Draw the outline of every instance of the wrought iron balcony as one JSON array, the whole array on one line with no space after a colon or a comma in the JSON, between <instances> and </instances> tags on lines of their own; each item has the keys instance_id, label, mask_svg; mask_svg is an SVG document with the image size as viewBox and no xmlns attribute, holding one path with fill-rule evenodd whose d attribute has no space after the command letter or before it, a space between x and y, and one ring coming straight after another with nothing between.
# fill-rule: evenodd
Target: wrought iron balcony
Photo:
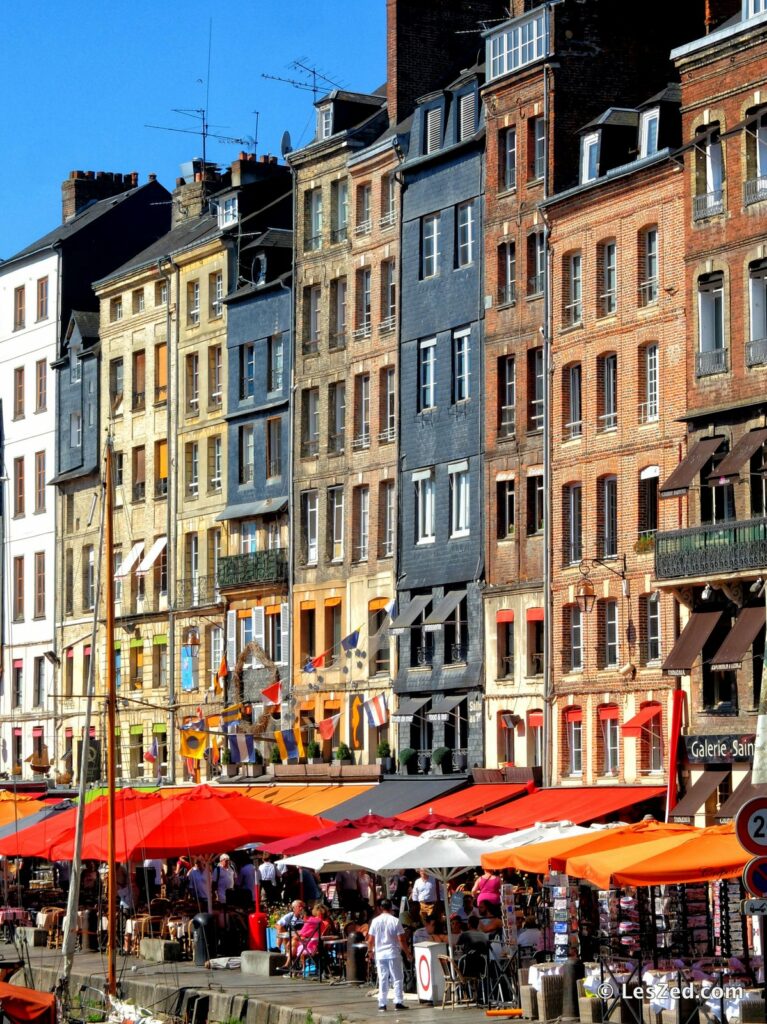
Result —
<instances>
[{"instance_id":1,"label":"wrought iron balcony","mask_svg":"<svg viewBox=\"0 0 767 1024\"><path fill-rule=\"evenodd\" d=\"M705 576L710 577L720 574L750 569L763 570L767 560L767 516L748 520L708 524L680 530L656 533L655 542L655 574L658 579Z\"/></svg>"},{"instance_id":2,"label":"wrought iron balcony","mask_svg":"<svg viewBox=\"0 0 767 1024\"><path fill-rule=\"evenodd\" d=\"M281 583L287 581L288 571L287 549L280 548L271 550L221 557L219 562L218 585L222 588L261 583Z\"/></svg>"},{"instance_id":3,"label":"wrought iron balcony","mask_svg":"<svg viewBox=\"0 0 767 1024\"><path fill-rule=\"evenodd\" d=\"M724 348L710 351L696 353L696 376L701 377L714 375L726 372L728 368L728 350Z\"/></svg>"},{"instance_id":4,"label":"wrought iron balcony","mask_svg":"<svg viewBox=\"0 0 767 1024\"><path fill-rule=\"evenodd\" d=\"M746 206L760 201L767 200L767 176L760 176L753 179L747 180L744 184L744 200Z\"/></svg>"},{"instance_id":5,"label":"wrought iron balcony","mask_svg":"<svg viewBox=\"0 0 767 1024\"><path fill-rule=\"evenodd\" d=\"M178 609L183 609L216 604L220 600L220 595L216 576L194 576L179 580L177 584L177 598L176 605Z\"/></svg>"},{"instance_id":6,"label":"wrought iron balcony","mask_svg":"<svg viewBox=\"0 0 767 1024\"><path fill-rule=\"evenodd\" d=\"M748 366L761 365L767 363L767 339L763 338L747 342L746 347L746 363Z\"/></svg>"},{"instance_id":7,"label":"wrought iron balcony","mask_svg":"<svg viewBox=\"0 0 767 1024\"><path fill-rule=\"evenodd\" d=\"M719 189L699 195L693 197L693 219L697 221L718 215L724 212L723 193L723 189Z\"/></svg>"}]
</instances>

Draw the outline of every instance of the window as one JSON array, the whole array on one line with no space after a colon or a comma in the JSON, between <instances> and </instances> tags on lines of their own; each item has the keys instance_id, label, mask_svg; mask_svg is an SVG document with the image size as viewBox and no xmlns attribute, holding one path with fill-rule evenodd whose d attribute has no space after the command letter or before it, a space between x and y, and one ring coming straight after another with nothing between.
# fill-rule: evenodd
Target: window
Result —
<instances>
[{"instance_id":1,"label":"window","mask_svg":"<svg viewBox=\"0 0 767 1024\"><path fill-rule=\"evenodd\" d=\"M507 616L503 612L499 612L497 626L498 664L498 678L513 678L515 671L515 637L513 613ZM501 622L500 615L505 615Z\"/></svg>"},{"instance_id":2,"label":"window","mask_svg":"<svg viewBox=\"0 0 767 1024\"><path fill-rule=\"evenodd\" d=\"M199 357L198 353L193 353L186 356L185 364L186 400L186 407L187 415L191 415L199 413Z\"/></svg>"},{"instance_id":3,"label":"window","mask_svg":"<svg viewBox=\"0 0 767 1024\"><path fill-rule=\"evenodd\" d=\"M44 359L36 362L35 367L35 412L37 413L45 411L47 406L47 361Z\"/></svg>"},{"instance_id":4,"label":"window","mask_svg":"<svg viewBox=\"0 0 767 1024\"><path fill-rule=\"evenodd\" d=\"M618 516L617 493L617 479L614 475L601 478L598 482L597 518L598 532L598 558L616 558L618 553Z\"/></svg>"},{"instance_id":5,"label":"window","mask_svg":"<svg viewBox=\"0 0 767 1024\"><path fill-rule=\"evenodd\" d=\"M155 498L166 498L168 491L168 443L166 438L155 442L154 457L155 489Z\"/></svg>"},{"instance_id":6,"label":"window","mask_svg":"<svg viewBox=\"0 0 767 1024\"><path fill-rule=\"evenodd\" d=\"M304 354L312 354L318 352L320 336L321 292L321 287L317 285L304 290L305 296L305 311L306 321L304 325L304 343L303 348Z\"/></svg>"},{"instance_id":7,"label":"window","mask_svg":"<svg viewBox=\"0 0 767 1024\"><path fill-rule=\"evenodd\" d=\"M370 183L365 183L357 186L356 199L356 215L355 234L359 236L370 233L372 222L371 213L372 189Z\"/></svg>"},{"instance_id":8,"label":"window","mask_svg":"<svg viewBox=\"0 0 767 1024\"><path fill-rule=\"evenodd\" d=\"M133 501L136 502L145 500L146 479L145 472L145 450L144 446L133 447L132 456L133 486Z\"/></svg>"},{"instance_id":9,"label":"window","mask_svg":"<svg viewBox=\"0 0 767 1024\"><path fill-rule=\"evenodd\" d=\"M469 397L469 388L470 372L469 368L470 332L469 329L455 332L453 336L452 385L452 399L454 404L459 402L466 401Z\"/></svg>"},{"instance_id":10,"label":"window","mask_svg":"<svg viewBox=\"0 0 767 1024\"><path fill-rule=\"evenodd\" d=\"M469 139L475 134L476 128L476 100L474 92L458 97L458 141L463 141Z\"/></svg>"},{"instance_id":11,"label":"window","mask_svg":"<svg viewBox=\"0 0 767 1024\"><path fill-rule=\"evenodd\" d=\"M132 310L133 314L138 314L144 311L145 305L144 288L133 290L131 298L132 300Z\"/></svg>"},{"instance_id":12,"label":"window","mask_svg":"<svg viewBox=\"0 0 767 1024\"><path fill-rule=\"evenodd\" d=\"M354 488L353 497L354 539L354 560L358 562L368 561L369 552L369 518L370 514L369 487L365 485Z\"/></svg>"},{"instance_id":13,"label":"window","mask_svg":"<svg viewBox=\"0 0 767 1024\"><path fill-rule=\"evenodd\" d=\"M528 151L531 156L531 160L529 176L531 180L537 181L544 178L546 163L546 134L544 117L533 117L528 122L528 134L529 142Z\"/></svg>"},{"instance_id":14,"label":"window","mask_svg":"<svg viewBox=\"0 0 767 1024\"><path fill-rule=\"evenodd\" d=\"M24 620L24 556L16 556L13 560L13 620L16 622Z\"/></svg>"},{"instance_id":15,"label":"window","mask_svg":"<svg viewBox=\"0 0 767 1024\"><path fill-rule=\"evenodd\" d=\"M582 720L581 709L570 705L566 710L564 716L565 733L567 749L568 773L572 776L580 776L583 772Z\"/></svg>"},{"instance_id":16,"label":"window","mask_svg":"<svg viewBox=\"0 0 767 1024\"><path fill-rule=\"evenodd\" d=\"M82 441L82 417L80 412L70 412L70 448L80 448Z\"/></svg>"},{"instance_id":17,"label":"window","mask_svg":"<svg viewBox=\"0 0 767 1024\"><path fill-rule=\"evenodd\" d=\"M499 155L500 159L499 180L504 191L509 191L516 188L517 178L517 138L516 127L509 127L499 132Z\"/></svg>"},{"instance_id":18,"label":"window","mask_svg":"<svg viewBox=\"0 0 767 1024\"><path fill-rule=\"evenodd\" d=\"M753 17L759 14L767 11L767 0L748 0L748 4L747 11L748 17Z\"/></svg>"},{"instance_id":19,"label":"window","mask_svg":"<svg viewBox=\"0 0 767 1024\"><path fill-rule=\"evenodd\" d=\"M167 403L168 386L168 347L166 342L162 342L155 345L154 352L154 367L155 383L154 400L157 405Z\"/></svg>"},{"instance_id":20,"label":"window","mask_svg":"<svg viewBox=\"0 0 767 1024\"><path fill-rule=\"evenodd\" d=\"M302 433L301 454L303 458L317 456L319 449L319 388L312 388L302 391Z\"/></svg>"},{"instance_id":21,"label":"window","mask_svg":"<svg viewBox=\"0 0 767 1024\"><path fill-rule=\"evenodd\" d=\"M34 707L42 707L45 701L45 657L37 657L34 659L33 672L33 697L32 702Z\"/></svg>"},{"instance_id":22,"label":"window","mask_svg":"<svg viewBox=\"0 0 767 1024\"><path fill-rule=\"evenodd\" d=\"M333 108L331 104L327 104L317 109L317 136L320 141L329 138L333 133Z\"/></svg>"},{"instance_id":23,"label":"window","mask_svg":"<svg viewBox=\"0 0 767 1024\"><path fill-rule=\"evenodd\" d=\"M251 343L240 346L240 400L244 399L254 397L255 393L255 345Z\"/></svg>"},{"instance_id":24,"label":"window","mask_svg":"<svg viewBox=\"0 0 767 1024\"><path fill-rule=\"evenodd\" d=\"M645 158L656 154L658 150L659 112L658 107L642 112L640 120L640 150L639 154L640 158Z\"/></svg>"},{"instance_id":25,"label":"window","mask_svg":"<svg viewBox=\"0 0 767 1024\"><path fill-rule=\"evenodd\" d=\"M36 318L38 322L48 318L48 291L49 293L48 277L47 276L37 280L37 316Z\"/></svg>"},{"instance_id":26,"label":"window","mask_svg":"<svg viewBox=\"0 0 767 1024\"><path fill-rule=\"evenodd\" d=\"M581 364L577 363L565 367L562 372L563 382L563 406L564 420L563 431L565 440L571 440L581 436L583 427L582 420L582 369Z\"/></svg>"},{"instance_id":27,"label":"window","mask_svg":"<svg viewBox=\"0 0 767 1024\"><path fill-rule=\"evenodd\" d=\"M547 9L532 14L525 20L518 18L508 27L489 37L486 46L486 56L490 80L506 74L545 56L548 48L548 36Z\"/></svg>"},{"instance_id":28,"label":"window","mask_svg":"<svg viewBox=\"0 0 767 1024\"><path fill-rule=\"evenodd\" d=\"M597 253L598 271L600 278L600 293L598 297L598 308L600 316L608 316L614 314L617 308L617 249L615 241L607 241L599 244Z\"/></svg>"},{"instance_id":29,"label":"window","mask_svg":"<svg viewBox=\"0 0 767 1024\"><path fill-rule=\"evenodd\" d=\"M516 300L516 255L514 242L505 242L498 247L498 301L500 305L513 304Z\"/></svg>"},{"instance_id":30,"label":"window","mask_svg":"<svg viewBox=\"0 0 767 1024\"><path fill-rule=\"evenodd\" d=\"M114 478L116 487L122 487L123 483L123 469L124 461L122 452L114 451Z\"/></svg>"},{"instance_id":31,"label":"window","mask_svg":"<svg viewBox=\"0 0 767 1024\"><path fill-rule=\"evenodd\" d=\"M365 338L370 336L371 330L371 301L372 271L370 266L357 271L356 276L356 329L354 333L354 338Z\"/></svg>"},{"instance_id":32,"label":"window","mask_svg":"<svg viewBox=\"0 0 767 1024\"><path fill-rule=\"evenodd\" d=\"M527 477L527 534L531 536L542 534L544 526L544 498L543 475L532 475Z\"/></svg>"},{"instance_id":33,"label":"window","mask_svg":"<svg viewBox=\"0 0 767 1024\"><path fill-rule=\"evenodd\" d=\"M145 392L146 384L146 360L144 351L133 352L132 361L132 368L133 372L132 379L132 410L137 411L144 410L146 396Z\"/></svg>"},{"instance_id":34,"label":"window","mask_svg":"<svg viewBox=\"0 0 767 1024\"><path fill-rule=\"evenodd\" d=\"M219 203L218 210L218 224L219 228L223 228L232 224L236 223L238 216L238 198L236 194L225 198Z\"/></svg>"},{"instance_id":35,"label":"window","mask_svg":"<svg viewBox=\"0 0 767 1024\"><path fill-rule=\"evenodd\" d=\"M639 306L645 306L658 301L659 266L658 233L657 227L650 227L639 234Z\"/></svg>"},{"instance_id":36,"label":"window","mask_svg":"<svg viewBox=\"0 0 767 1024\"><path fill-rule=\"evenodd\" d=\"M190 442L185 445L186 493L187 498L196 498L199 493L199 446L198 442Z\"/></svg>"},{"instance_id":37,"label":"window","mask_svg":"<svg viewBox=\"0 0 767 1024\"><path fill-rule=\"evenodd\" d=\"M322 244L323 214L322 192L320 188L315 188L305 193L305 242L304 247L305 251L316 251L320 249Z\"/></svg>"},{"instance_id":38,"label":"window","mask_svg":"<svg viewBox=\"0 0 767 1024\"><path fill-rule=\"evenodd\" d=\"M208 476L209 490L212 492L220 492L222 488L222 440L220 436L214 436L207 439L208 467Z\"/></svg>"},{"instance_id":39,"label":"window","mask_svg":"<svg viewBox=\"0 0 767 1024\"><path fill-rule=\"evenodd\" d=\"M565 287L564 320L565 326L575 326L581 324L583 315L582 294L582 259L580 251L565 256L563 260L563 276Z\"/></svg>"},{"instance_id":40,"label":"window","mask_svg":"<svg viewBox=\"0 0 767 1024\"><path fill-rule=\"evenodd\" d=\"M14 369L14 411L13 416L14 420L19 419L24 417L24 367L18 367Z\"/></svg>"},{"instance_id":41,"label":"window","mask_svg":"<svg viewBox=\"0 0 767 1024\"><path fill-rule=\"evenodd\" d=\"M384 260L381 265L381 318L380 331L386 331L393 330L395 326L396 310L396 265L394 260Z\"/></svg>"},{"instance_id":42,"label":"window","mask_svg":"<svg viewBox=\"0 0 767 1024\"><path fill-rule=\"evenodd\" d=\"M641 470L638 488L638 536L636 549L639 554L653 550L655 537L658 527L658 493L659 467L651 466Z\"/></svg>"},{"instance_id":43,"label":"window","mask_svg":"<svg viewBox=\"0 0 767 1024\"><path fill-rule=\"evenodd\" d=\"M433 470L429 469L413 473L413 479L415 491L415 520L416 526L415 535L416 543L433 543L435 538L435 484Z\"/></svg>"},{"instance_id":44,"label":"window","mask_svg":"<svg viewBox=\"0 0 767 1024\"><path fill-rule=\"evenodd\" d=\"M110 361L109 368L109 387L110 407L114 415L121 410L123 396L124 382L124 378L123 361L121 357Z\"/></svg>"},{"instance_id":45,"label":"window","mask_svg":"<svg viewBox=\"0 0 767 1024\"><path fill-rule=\"evenodd\" d=\"M744 199L746 205L767 199L767 111L757 112L753 123L746 128L746 180L744 184Z\"/></svg>"},{"instance_id":46,"label":"window","mask_svg":"<svg viewBox=\"0 0 767 1024\"><path fill-rule=\"evenodd\" d=\"M598 430L602 432L616 430L618 423L617 394L617 356L614 352L597 358L598 386L597 402L598 414Z\"/></svg>"},{"instance_id":47,"label":"window","mask_svg":"<svg viewBox=\"0 0 767 1024\"><path fill-rule=\"evenodd\" d=\"M644 642L642 646L643 664L659 662L660 658L660 604L659 593L655 593L642 597L643 607L643 638Z\"/></svg>"},{"instance_id":48,"label":"window","mask_svg":"<svg viewBox=\"0 0 767 1024\"><path fill-rule=\"evenodd\" d=\"M393 480L385 480L379 486L379 546L380 558L392 557L394 553L395 533L395 486Z\"/></svg>"},{"instance_id":49,"label":"window","mask_svg":"<svg viewBox=\"0 0 767 1024\"><path fill-rule=\"evenodd\" d=\"M281 417L269 417L266 422L266 479L275 479L280 477L282 472L282 421Z\"/></svg>"},{"instance_id":50,"label":"window","mask_svg":"<svg viewBox=\"0 0 767 1024\"><path fill-rule=\"evenodd\" d=\"M516 387L515 358L511 355L506 355L498 358L498 393L499 399L498 436L504 438L514 437L516 430L515 420L516 410Z\"/></svg>"},{"instance_id":51,"label":"window","mask_svg":"<svg viewBox=\"0 0 767 1024\"><path fill-rule=\"evenodd\" d=\"M200 323L200 284L198 280L187 282L187 324L190 326L198 326Z\"/></svg>"},{"instance_id":52,"label":"window","mask_svg":"<svg viewBox=\"0 0 767 1024\"><path fill-rule=\"evenodd\" d=\"M582 487L580 483L571 483L564 486L562 501L562 532L565 540L564 559L564 565L574 565L580 563L583 557L582 536Z\"/></svg>"},{"instance_id":53,"label":"window","mask_svg":"<svg viewBox=\"0 0 767 1024\"><path fill-rule=\"evenodd\" d=\"M440 149L441 145L442 127L442 109L438 107L424 111L424 154L432 153Z\"/></svg>"},{"instance_id":54,"label":"window","mask_svg":"<svg viewBox=\"0 0 767 1024\"><path fill-rule=\"evenodd\" d=\"M22 707L24 686L23 685L23 661L20 659L14 659L12 663L12 685L11 704L14 709ZM14 745L15 749L13 757L13 763L20 766L22 754L22 739L21 735L17 735L14 729Z\"/></svg>"},{"instance_id":55,"label":"window","mask_svg":"<svg viewBox=\"0 0 767 1024\"><path fill-rule=\"evenodd\" d=\"M544 415L544 368L543 347L537 347L528 351L528 386L529 390L528 409L528 432L535 432L543 429Z\"/></svg>"},{"instance_id":56,"label":"window","mask_svg":"<svg viewBox=\"0 0 767 1024\"><path fill-rule=\"evenodd\" d=\"M749 327L749 340L746 346L746 362L749 366L767 363L767 259L749 264L750 329Z\"/></svg>"},{"instance_id":57,"label":"window","mask_svg":"<svg viewBox=\"0 0 767 1024\"><path fill-rule=\"evenodd\" d=\"M284 359L284 342L282 333L278 333L269 337L267 344L267 387L269 392L273 393L281 391L283 387Z\"/></svg>"},{"instance_id":58,"label":"window","mask_svg":"<svg viewBox=\"0 0 767 1024\"><path fill-rule=\"evenodd\" d=\"M468 266L474 262L475 231L475 205L474 200L461 204L457 207L456 226L457 235L456 242L456 267L460 268Z\"/></svg>"},{"instance_id":59,"label":"window","mask_svg":"<svg viewBox=\"0 0 767 1024\"><path fill-rule=\"evenodd\" d=\"M582 612L577 604L569 606L569 620L570 666L570 671L582 671L584 666L583 661L583 641Z\"/></svg>"},{"instance_id":60,"label":"window","mask_svg":"<svg viewBox=\"0 0 767 1024\"><path fill-rule=\"evenodd\" d=\"M693 197L693 220L705 219L723 213L724 209L724 196L723 192L724 176L723 151L718 124L712 124L699 129L696 135L695 158L695 193Z\"/></svg>"},{"instance_id":61,"label":"window","mask_svg":"<svg viewBox=\"0 0 767 1024\"><path fill-rule=\"evenodd\" d=\"M661 773L663 769L662 713L660 706L656 705L658 709L656 714L647 721L643 728L641 738L641 755L642 766L651 773ZM642 709L648 705L641 705Z\"/></svg>"},{"instance_id":62,"label":"window","mask_svg":"<svg viewBox=\"0 0 767 1024\"><path fill-rule=\"evenodd\" d=\"M457 537L468 536L470 532L470 483L468 463L462 462L448 467L450 537Z\"/></svg>"},{"instance_id":63,"label":"window","mask_svg":"<svg viewBox=\"0 0 767 1024\"><path fill-rule=\"evenodd\" d=\"M342 454L345 448L345 382L337 381L330 384L328 388L328 449L329 453Z\"/></svg>"},{"instance_id":64,"label":"window","mask_svg":"<svg viewBox=\"0 0 767 1024\"><path fill-rule=\"evenodd\" d=\"M436 338L430 338L420 340L418 347L418 377L419 395L418 410L423 411L433 408L436 404Z\"/></svg>"},{"instance_id":65,"label":"window","mask_svg":"<svg viewBox=\"0 0 767 1024\"><path fill-rule=\"evenodd\" d=\"M93 609L95 602L95 551L93 545L87 545L82 550L82 570L83 586L82 595L83 609L88 610Z\"/></svg>"},{"instance_id":66,"label":"window","mask_svg":"<svg viewBox=\"0 0 767 1024\"><path fill-rule=\"evenodd\" d=\"M46 503L46 451L35 452L35 490L34 509L35 513L40 513L45 511Z\"/></svg>"},{"instance_id":67,"label":"window","mask_svg":"<svg viewBox=\"0 0 767 1024\"><path fill-rule=\"evenodd\" d=\"M383 229L393 224L396 220L397 209L396 204L397 197L396 188L396 181L394 172L390 172L382 177L381 182L381 210L380 227Z\"/></svg>"},{"instance_id":68,"label":"window","mask_svg":"<svg viewBox=\"0 0 767 1024\"><path fill-rule=\"evenodd\" d=\"M241 522L240 527L240 553L245 554L251 554L257 552L257 525L255 520L246 520Z\"/></svg>"},{"instance_id":69,"label":"window","mask_svg":"<svg viewBox=\"0 0 767 1024\"><path fill-rule=\"evenodd\" d=\"M208 398L209 406L214 407L221 406L223 398L223 358L221 345L215 345L210 348L208 352Z\"/></svg>"},{"instance_id":70,"label":"window","mask_svg":"<svg viewBox=\"0 0 767 1024\"><path fill-rule=\"evenodd\" d=\"M600 141L600 132L593 132L584 136L581 141L581 175L580 180L582 184L590 182L596 179L599 175Z\"/></svg>"},{"instance_id":71,"label":"window","mask_svg":"<svg viewBox=\"0 0 767 1024\"><path fill-rule=\"evenodd\" d=\"M619 771L620 732L618 718L619 710L616 705L603 705L598 710L602 743L603 763L603 776L616 776Z\"/></svg>"},{"instance_id":72,"label":"window","mask_svg":"<svg viewBox=\"0 0 767 1024\"><path fill-rule=\"evenodd\" d=\"M598 607L601 619L599 630L603 638L602 653L600 668L613 668L618 666L619 660L618 615L618 606L615 600L607 600L598 602Z\"/></svg>"},{"instance_id":73,"label":"window","mask_svg":"<svg viewBox=\"0 0 767 1024\"><path fill-rule=\"evenodd\" d=\"M255 454L254 439L254 427L249 425L239 427L239 472L238 481L240 485L253 483L254 475Z\"/></svg>"},{"instance_id":74,"label":"window","mask_svg":"<svg viewBox=\"0 0 767 1024\"><path fill-rule=\"evenodd\" d=\"M440 229L440 214L432 214L422 218L421 223L421 277L425 279L436 276L438 272Z\"/></svg>"},{"instance_id":75,"label":"window","mask_svg":"<svg viewBox=\"0 0 767 1024\"><path fill-rule=\"evenodd\" d=\"M370 418L370 374L360 374L355 377L354 384L354 433L353 448L356 450L369 448L371 439Z\"/></svg>"},{"instance_id":76,"label":"window","mask_svg":"<svg viewBox=\"0 0 767 1024\"><path fill-rule=\"evenodd\" d=\"M341 562L344 557L344 492L342 486L328 487L328 549L331 562Z\"/></svg>"},{"instance_id":77,"label":"window","mask_svg":"<svg viewBox=\"0 0 767 1024\"><path fill-rule=\"evenodd\" d=\"M379 383L380 417L379 443L388 443L395 440L396 434L396 378L394 366L383 367L380 373Z\"/></svg>"},{"instance_id":78,"label":"window","mask_svg":"<svg viewBox=\"0 0 767 1024\"><path fill-rule=\"evenodd\" d=\"M110 322L118 322L122 319L123 315L122 296L114 297L110 302Z\"/></svg>"},{"instance_id":79,"label":"window","mask_svg":"<svg viewBox=\"0 0 767 1024\"><path fill-rule=\"evenodd\" d=\"M13 323L13 329L18 330L23 329L25 325L25 285L15 287L14 292Z\"/></svg>"},{"instance_id":80,"label":"window","mask_svg":"<svg viewBox=\"0 0 767 1024\"><path fill-rule=\"evenodd\" d=\"M330 290L330 316L331 320L330 325L329 350L340 350L344 348L346 343L346 315L347 293L347 280L345 276L331 281Z\"/></svg>"},{"instance_id":81,"label":"window","mask_svg":"<svg viewBox=\"0 0 767 1024\"><path fill-rule=\"evenodd\" d=\"M546 259L545 244L545 238L543 232L535 232L528 237L528 297L543 295L545 284L545 263Z\"/></svg>"},{"instance_id":82,"label":"window","mask_svg":"<svg viewBox=\"0 0 767 1024\"><path fill-rule=\"evenodd\" d=\"M503 479L497 481L496 489L497 505L497 535L499 540L511 539L514 535L516 516L516 495L514 479Z\"/></svg>"},{"instance_id":83,"label":"window","mask_svg":"<svg viewBox=\"0 0 767 1024\"><path fill-rule=\"evenodd\" d=\"M37 619L45 618L45 552L36 552L34 556L34 617Z\"/></svg>"},{"instance_id":84,"label":"window","mask_svg":"<svg viewBox=\"0 0 767 1024\"><path fill-rule=\"evenodd\" d=\"M305 564L318 564L318 493L315 489L301 493L302 544L302 553Z\"/></svg>"},{"instance_id":85,"label":"window","mask_svg":"<svg viewBox=\"0 0 767 1024\"><path fill-rule=\"evenodd\" d=\"M639 423L657 422L659 418L659 388L658 365L658 347L656 343L652 343L640 348L640 386L642 386L643 399L639 406Z\"/></svg>"},{"instance_id":86,"label":"window","mask_svg":"<svg viewBox=\"0 0 767 1024\"><path fill-rule=\"evenodd\" d=\"M331 182L331 214L332 218L331 235L331 242L336 243L346 240L348 235L348 180L344 178Z\"/></svg>"},{"instance_id":87,"label":"window","mask_svg":"<svg viewBox=\"0 0 767 1024\"><path fill-rule=\"evenodd\" d=\"M25 516L25 461L23 456L14 459L13 468L14 518Z\"/></svg>"},{"instance_id":88,"label":"window","mask_svg":"<svg viewBox=\"0 0 767 1024\"><path fill-rule=\"evenodd\" d=\"M155 306L159 307L166 306L168 302L168 281L164 279L155 283Z\"/></svg>"},{"instance_id":89,"label":"window","mask_svg":"<svg viewBox=\"0 0 767 1024\"><path fill-rule=\"evenodd\" d=\"M701 377L727 371L727 358L724 331L724 281L722 273L712 273L698 278L698 320L699 350L696 354L696 376Z\"/></svg>"}]
</instances>

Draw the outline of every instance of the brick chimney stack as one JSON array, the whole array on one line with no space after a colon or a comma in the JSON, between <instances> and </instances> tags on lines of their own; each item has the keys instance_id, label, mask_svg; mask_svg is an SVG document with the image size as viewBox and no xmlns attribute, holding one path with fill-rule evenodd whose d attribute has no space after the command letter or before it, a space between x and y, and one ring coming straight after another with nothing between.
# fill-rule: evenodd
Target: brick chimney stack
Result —
<instances>
[{"instance_id":1,"label":"brick chimney stack","mask_svg":"<svg viewBox=\"0 0 767 1024\"><path fill-rule=\"evenodd\" d=\"M508 0L417 0L387 0L387 102L390 124L396 124L411 113L419 97L445 85L464 68L472 66L483 57L482 21L507 18Z\"/></svg>"},{"instance_id":2,"label":"brick chimney stack","mask_svg":"<svg viewBox=\"0 0 767 1024\"><path fill-rule=\"evenodd\" d=\"M705 0L705 13L706 35L713 31L726 21L733 17L741 11L742 7L741 0Z\"/></svg>"},{"instance_id":3,"label":"brick chimney stack","mask_svg":"<svg viewBox=\"0 0 767 1024\"><path fill-rule=\"evenodd\" d=\"M138 186L138 172L120 173L73 170L62 184L62 222L65 223L72 219L78 212L91 202L115 196Z\"/></svg>"}]
</instances>

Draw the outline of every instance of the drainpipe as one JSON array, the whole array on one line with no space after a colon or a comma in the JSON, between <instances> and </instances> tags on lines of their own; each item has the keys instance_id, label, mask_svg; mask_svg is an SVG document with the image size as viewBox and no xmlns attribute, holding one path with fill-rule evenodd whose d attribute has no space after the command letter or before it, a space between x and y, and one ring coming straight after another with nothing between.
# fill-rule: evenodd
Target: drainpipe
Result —
<instances>
[{"instance_id":1,"label":"drainpipe","mask_svg":"<svg viewBox=\"0 0 767 1024\"><path fill-rule=\"evenodd\" d=\"M478 379L484 386L485 376L485 345L484 260L480 260L478 272L477 302L478 338ZM486 666L485 647L485 623L483 594L485 586L484 537L480 532L480 551L477 564L476 581L479 593L479 632L478 645L482 665ZM479 509L485 509L485 443L486 439L485 418L480 409L478 416L479 424L478 450L480 471L478 485ZM480 716L481 726L479 738L482 752L481 763L485 764L486 736L486 678L482 684L482 692L480 698ZM484 223L486 182L485 165L485 152L481 151L479 162L479 199L483 209L480 223ZM470 767L467 750L467 769ZM482 243L484 249L485 240L483 236Z\"/></svg>"},{"instance_id":2,"label":"drainpipe","mask_svg":"<svg viewBox=\"0 0 767 1024\"><path fill-rule=\"evenodd\" d=\"M294 483L295 397L296 391L295 370L297 354L296 335L296 247L293 243L291 254L291 284L289 288L281 282L281 286L289 292L290 306L290 363L288 419L288 479L289 483L288 504L288 575L287 588L288 598L289 642L287 656L287 677L286 698L281 707L281 728L291 728L300 722L295 708L293 667L295 642L294 585L295 532L294 521ZM292 176L292 228L294 236L297 229L297 175L295 167L287 160Z\"/></svg>"},{"instance_id":3,"label":"drainpipe","mask_svg":"<svg viewBox=\"0 0 767 1024\"><path fill-rule=\"evenodd\" d=\"M59 618L59 610L62 605L59 595L59 586L54 586L53 633L52 691L53 736L52 740L54 765L58 765L59 709L58 689L60 681L60 674L59 670L61 663L58 652L63 649L63 620L56 631ZM57 255L57 277L55 321L58 333L56 340L57 358L61 328L62 255L60 242L54 242L53 248ZM64 544L56 545L60 561L59 580L65 580L65 571ZM60 407L58 397L59 372L56 372L56 381L54 431L58 432L58 420ZM54 501L54 538L57 538L58 508L60 502ZM0 565L0 570L5 576L5 567ZM60 501L64 501L63 493L59 493ZM92 662L94 660L96 648L94 644ZM54 782L56 772L54 767Z\"/></svg>"},{"instance_id":4,"label":"drainpipe","mask_svg":"<svg viewBox=\"0 0 767 1024\"><path fill-rule=\"evenodd\" d=\"M552 592L551 439L551 276L550 226L544 215L544 322L542 327L543 341L543 392L544 414L543 418L544 512L544 550L543 583L544 614L543 751L543 786L551 785L553 771L552 736L552 613L553 609ZM544 200L549 197L550 185L549 158L550 119L549 84L550 66L544 63Z\"/></svg>"}]
</instances>

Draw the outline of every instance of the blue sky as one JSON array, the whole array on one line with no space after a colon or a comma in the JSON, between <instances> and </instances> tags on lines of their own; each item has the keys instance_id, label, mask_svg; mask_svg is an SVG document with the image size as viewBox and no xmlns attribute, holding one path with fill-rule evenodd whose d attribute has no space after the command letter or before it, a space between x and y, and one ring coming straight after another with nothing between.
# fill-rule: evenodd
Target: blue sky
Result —
<instances>
[{"instance_id":1,"label":"blue sky","mask_svg":"<svg viewBox=\"0 0 767 1024\"><path fill-rule=\"evenodd\" d=\"M0 132L4 202L0 226L0 257L7 257L56 226L61 217L60 186L71 170L139 171L141 183L151 171L171 190L181 163L201 154L200 136L147 129L147 123L194 130L198 121L173 110L208 107L211 132L234 137L253 137L259 110L258 153L278 153L283 130L290 130L294 146L308 141L313 131L313 94L261 77L263 72L306 81L306 76L289 65L299 57L348 89L371 91L385 80L385 0L247 0L216 6L201 0L105 0L31 0L15 6L0 42L0 87L5 100ZM208 139L208 159L228 165L243 147ZM209 27L212 19L210 76L208 76Z\"/></svg>"}]
</instances>

